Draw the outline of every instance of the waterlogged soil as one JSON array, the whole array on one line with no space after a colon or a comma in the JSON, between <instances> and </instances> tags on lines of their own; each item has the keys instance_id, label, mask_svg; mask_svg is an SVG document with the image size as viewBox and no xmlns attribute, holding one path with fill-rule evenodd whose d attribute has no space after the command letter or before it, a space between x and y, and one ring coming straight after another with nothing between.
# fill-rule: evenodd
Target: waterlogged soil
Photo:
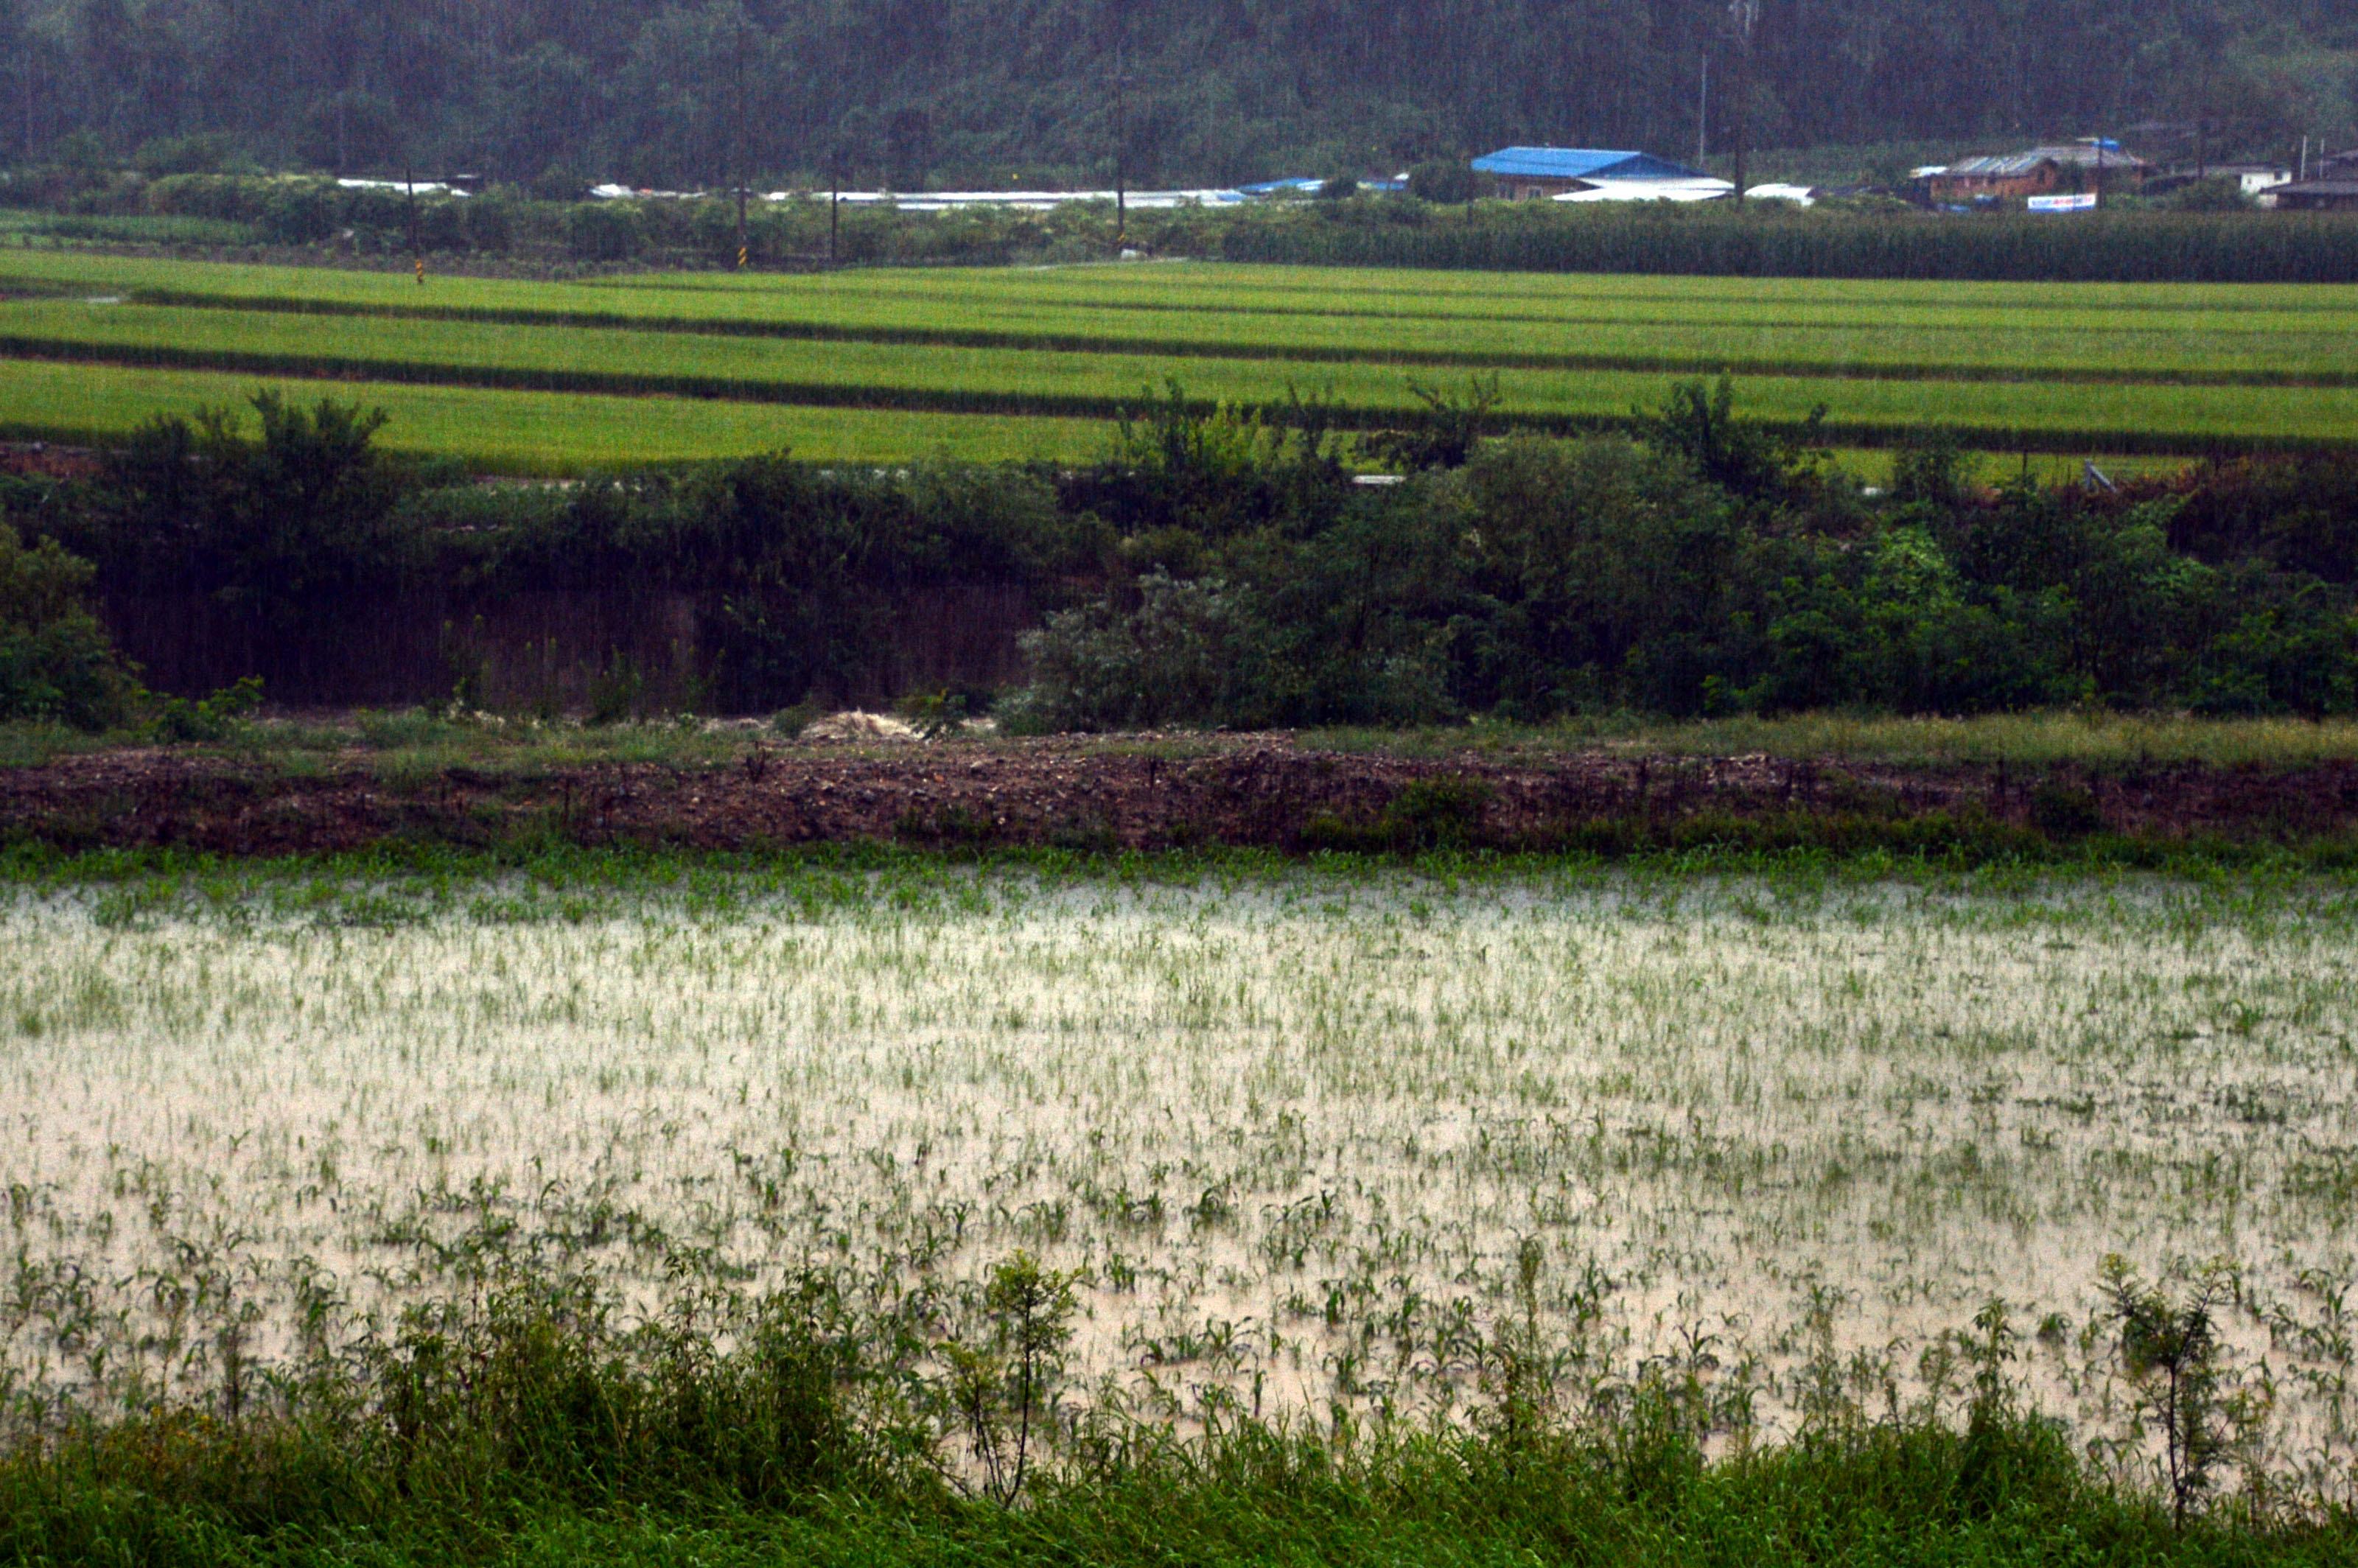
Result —
<instances>
[{"instance_id":1,"label":"waterlogged soil","mask_svg":"<svg viewBox=\"0 0 2358 1568\"><path fill-rule=\"evenodd\" d=\"M341 851L406 838L481 845L537 836L586 844L653 843L720 849L849 841L1123 849L1232 845L1303 851L1328 849L1639 847L1709 841L1716 832L1758 842L1941 842L1944 837L2066 840L2103 833L2162 841L2310 842L2358 836L2358 762L2269 769L2185 763L2107 771L1867 765L1752 756L1676 758L1611 749L1504 758L1477 752L1417 758L1316 750L1283 735L830 744L750 739L731 760L687 765L639 762L416 766L361 752L287 758L169 749L103 751L0 772L0 838L79 847L172 846L229 855Z\"/></svg>"}]
</instances>

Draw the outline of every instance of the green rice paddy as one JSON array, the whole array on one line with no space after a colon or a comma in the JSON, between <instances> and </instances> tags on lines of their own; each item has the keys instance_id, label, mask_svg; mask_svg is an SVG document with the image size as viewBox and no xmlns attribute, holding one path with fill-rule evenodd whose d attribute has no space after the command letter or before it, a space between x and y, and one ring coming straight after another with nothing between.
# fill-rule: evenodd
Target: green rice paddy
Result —
<instances>
[{"instance_id":1,"label":"green rice paddy","mask_svg":"<svg viewBox=\"0 0 2358 1568\"><path fill-rule=\"evenodd\" d=\"M394 415L393 443L513 470L554 471L789 448L826 460L1081 456L1101 445L1103 423L1171 381L1202 402L1281 404L1294 391L1329 401L1347 427L1378 427L1419 406L1414 388L1496 373L1507 421L1557 431L1623 419L1681 379L1735 373L1748 416L1791 423L1824 405L1833 440L1871 449L1939 426L1991 452L2170 457L2358 441L2358 289L2299 287L1983 285L1400 273L1191 265L1009 270L896 270L809 276L654 275L563 283L429 277L0 249L0 433L97 438L197 401L236 403L258 382L337 381Z\"/></svg>"}]
</instances>

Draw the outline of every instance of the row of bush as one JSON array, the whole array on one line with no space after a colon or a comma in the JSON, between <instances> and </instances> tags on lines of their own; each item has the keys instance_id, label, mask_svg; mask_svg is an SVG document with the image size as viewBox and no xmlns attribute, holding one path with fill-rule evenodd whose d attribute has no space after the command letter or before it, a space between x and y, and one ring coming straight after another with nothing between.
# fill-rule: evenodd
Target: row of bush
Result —
<instances>
[{"instance_id":1,"label":"row of bush","mask_svg":"<svg viewBox=\"0 0 2358 1568\"><path fill-rule=\"evenodd\" d=\"M2011 213L1950 215L1900 209L1870 211L1806 211L1770 201L1680 208L1667 204L1566 209L1549 203L1487 204L1453 217L1409 204L1354 202L1303 211L1227 229L1218 254L1226 259L1258 263L1530 271L1939 280L2257 283L2347 283L2358 281L2358 218L2348 214L2122 211L2057 217Z\"/></svg>"},{"instance_id":2,"label":"row of bush","mask_svg":"<svg viewBox=\"0 0 2358 1568\"><path fill-rule=\"evenodd\" d=\"M1409 472L1390 488L1357 484L1318 406L1200 413L1176 388L1120 423L1104 457L1085 466L824 470L780 457L555 487L481 487L385 457L373 442L378 421L329 401L308 410L264 395L254 435L223 413L153 423L80 485L0 487L0 505L39 542L8 558L40 564L5 606L12 649L90 631L62 608L91 581L114 594L200 591L236 607L261 637L330 636L341 605L429 583L500 595L532 589L685 592L704 607L706 688L729 711L763 711L852 689L890 647L911 594L938 585L1020 585L1046 613L1026 642L1034 680L999 703L1010 725L1065 730L1193 721L1237 726L1436 722L1482 713L1525 720L1606 708L1686 715L1844 707L1957 714L2068 704L2297 715L2358 712L2358 459L2327 456L2240 460L2119 488L1971 485L1957 450L1936 441L1898 453L1889 486L1863 487L1800 436L1745 423L1727 386L1685 385L1625 438L1486 438L1480 399L1437 398L1427 419L1374 442ZM104 702L17 696L11 711L96 719Z\"/></svg>"},{"instance_id":3,"label":"row of bush","mask_svg":"<svg viewBox=\"0 0 2358 1568\"><path fill-rule=\"evenodd\" d=\"M1523 270L1880 278L2345 283L2358 280L2358 220L2346 215L2123 210L2057 219L2013 213L1963 217L1923 213L1898 202L1835 204L1812 211L1777 202L1599 209L1466 200L1476 194L1421 169L1434 200L1367 197L1139 211L1123 226L1108 202L1035 213L981 209L914 214L870 206L836 207L823 196L749 205L742 236L754 265L775 265L827 256L860 264L977 264L1103 256L1121 243L1161 253L1252 262ZM364 251L467 252L600 264L651 259L705 265L733 264L741 237L736 202L719 199L590 201L505 186L463 200L431 193L414 206L400 189L345 187L319 178L229 174L122 175L52 190L36 180L17 196L83 219L141 215L237 224L258 243L298 246L337 242Z\"/></svg>"},{"instance_id":4,"label":"row of bush","mask_svg":"<svg viewBox=\"0 0 2358 1568\"><path fill-rule=\"evenodd\" d=\"M1377 498L1330 495L1255 514L1238 504L1238 479L1180 446L1126 453L1130 475L1155 467L1174 505L1119 546L1127 572L1095 600L1052 614L1028 643L1037 676L1014 711L1039 728L1098 728L1184 720L1238 725L1432 722L1483 712L1528 720L1606 708L1687 715L1844 707L1957 714L2076 703L2229 713L2351 711L2358 700L2358 465L2344 458L2246 461L2123 491L1968 486L1955 449L1935 442L1899 454L1893 484L1879 495L1841 477L1802 438L1771 436L1736 420L1726 384L1686 387L1633 438L1493 440ZM1314 437L1287 437L1293 466L1314 475L1323 460Z\"/></svg>"},{"instance_id":5,"label":"row of bush","mask_svg":"<svg viewBox=\"0 0 2358 1568\"><path fill-rule=\"evenodd\" d=\"M363 252L490 254L590 263L660 260L696 265L733 264L740 240L738 204L727 198L594 200L503 185L467 198L427 190L413 205L406 189L386 186L346 187L321 178L195 173L81 178L68 187L34 180L10 189L6 199L59 213L47 231L61 237L210 244L342 245ZM1026 258L1100 256L1116 244L1119 226L1110 202L1041 213L975 209L925 215L855 203L838 207L822 194L783 202L749 201L742 237L754 265L775 265L832 255L845 263L998 264ZM1141 243L1206 254L1217 250L1216 213L1160 212L1136 232ZM137 220L211 223L208 231L115 232L91 226Z\"/></svg>"}]
</instances>

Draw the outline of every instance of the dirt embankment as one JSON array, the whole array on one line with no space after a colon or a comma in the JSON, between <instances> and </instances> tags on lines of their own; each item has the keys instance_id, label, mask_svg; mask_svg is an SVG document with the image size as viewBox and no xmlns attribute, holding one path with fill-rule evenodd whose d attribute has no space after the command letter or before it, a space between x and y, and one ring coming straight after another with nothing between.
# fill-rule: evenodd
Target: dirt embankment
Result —
<instances>
[{"instance_id":1,"label":"dirt embankment","mask_svg":"<svg viewBox=\"0 0 2358 1568\"><path fill-rule=\"evenodd\" d=\"M1161 748L1083 741L960 742L855 749L751 744L734 762L691 767L635 763L490 771L460 767L393 779L357 753L307 769L185 752L115 751L0 772L0 838L75 847L173 846L233 855L348 850L401 839L481 845L552 838L584 844L646 843L732 849L829 841L1150 849L1221 844L1297 850L1431 847L1642 849L1707 843L2003 847L2110 833L2162 841L2198 838L2305 842L2358 838L2358 763L2259 771L2178 765L2105 774L1980 767L1911 769L1747 757L1699 759L1597 752L1501 760L1474 753L1431 759L1308 750L1284 737L1225 737Z\"/></svg>"}]
</instances>

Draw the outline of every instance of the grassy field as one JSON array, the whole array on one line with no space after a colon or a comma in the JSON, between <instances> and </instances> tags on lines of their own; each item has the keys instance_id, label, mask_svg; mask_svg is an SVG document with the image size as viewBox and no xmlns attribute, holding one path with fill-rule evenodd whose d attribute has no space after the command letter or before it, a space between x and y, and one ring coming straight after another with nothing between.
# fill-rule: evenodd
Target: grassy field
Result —
<instances>
[{"instance_id":1,"label":"grassy field","mask_svg":"<svg viewBox=\"0 0 2358 1568\"><path fill-rule=\"evenodd\" d=\"M600 393L614 396L688 395L724 400L1107 418L1144 400L1145 389L1178 380L1196 398L1247 405L1282 401L1291 385L1327 397L1357 424L1395 422L1418 406L1407 374L1385 364L1277 364L1265 360L839 341L802 341L489 322L257 314L232 309L31 302L8 308L0 353L290 375ZM1938 424L2000 441L2019 435L2051 449L2195 450L2211 441L2331 440L2358 427L2358 386L2284 386L1942 383L1935 404L1920 381L1877 380L1830 384L1824 378L1779 375L1746 381L1746 409L1754 416L1792 423L1839 399L1841 432L1863 437ZM1523 421L1569 427L1574 421L1625 416L1633 404L1659 404L1676 377L1660 373L1510 370L1498 373L1505 411Z\"/></svg>"},{"instance_id":2,"label":"grassy field","mask_svg":"<svg viewBox=\"0 0 2358 1568\"><path fill-rule=\"evenodd\" d=\"M1823 403L1838 442L1871 448L1933 424L1959 429L1985 449L2150 456L2345 441L2358 423L2358 290L2223 287L1952 285L1406 274L1183 265L1022 271L882 271L814 276L651 276L562 285L333 271L201 265L28 249L1 254L0 355L9 356L0 428L48 435L118 431L163 384L128 379L132 369L244 377L317 377L476 390L517 406L505 418L444 417L409 443L513 467L520 432L548 423L532 396L568 394L567 422L587 399L648 404L651 436L599 457L605 421L584 416L576 437L525 465L553 470L698 450L671 431L704 423L713 455L741 449L748 416L721 405L773 404L808 410L797 449L846 460L1011 451L1026 444L1015 427L949 434L974 416L1101 419L1170 378L1203 400L1278 402L1293 388L1329 397L1354 425L1380 425L1416 405L1411 385L1496 372L1505 418L1552 429L1624 417L1680 377L1738 371L1752 416L1795 422ZM31 366L77 362L91 395L61 400ZM892 411L906 436L880 444L848 413ZM1027 433L1042 455L1069 455L1074 428L1040 427Z\"/></svg>"},{"instance_id":3,"label":"grassy field","mask_svg":"<svg viewBox=\"0 0 2358 1568\"><path fill-rule=\"evenodd\" d=\"M931 459L979 462L1086 457L1104 444L1102 422L795 406L767 403L527 393L360 381L326 387L280 382L299 397L322 392L384 410L394 418L380 439L388 449L433 456L459 456L491 472L561 477L595 469L673 463L786 449L815 461L892 462ZM121 434L158 413L186 413L200 406L237 409L269 376L0 360L0 429L15 437L71 442Z\"/></svg>"},{"instance_id":4,"label":"grassy field","mask_svg":"<svg viewBox=\"0 0 2358 1568\"><path fill-rule=\"evenodd\" d=\"M1 1281L1 1530L47 1544L146 1540L141 1561L197 1560L283 1527L317 1561L388 1561L385 1521L446 1496L477 1532L564 1558L730 1561L741 1534L827 1561L1132 1561L1154 1535L1056 1551L1110 1497L1161 1513L1203 1561L1306 1560L1964 1563L2336 1560L2358 1457L2352 1404L2353 905L2335 885L1679 876L1570 868L1459 881L1389 870L1177 862L1037 872L923 861L719 867L611 857L514 869L379 863L118 870L22 860L0 920L0 1110L17 1132ZM2180 1532L2167 1524L2151 1368L2125 1351L2112 1255L2180 1300L2210 1292L2220 1465ZM992 1525L1013 1312L1054 1319L1024 1388L1041 1505ZM947 1491L935 1505L859 1499L895 1465ZM1204 1539L1265 1508L1262 1540ZM732 1469L740 1424L770 1458Z\"/></svg>"}]
</instances>

